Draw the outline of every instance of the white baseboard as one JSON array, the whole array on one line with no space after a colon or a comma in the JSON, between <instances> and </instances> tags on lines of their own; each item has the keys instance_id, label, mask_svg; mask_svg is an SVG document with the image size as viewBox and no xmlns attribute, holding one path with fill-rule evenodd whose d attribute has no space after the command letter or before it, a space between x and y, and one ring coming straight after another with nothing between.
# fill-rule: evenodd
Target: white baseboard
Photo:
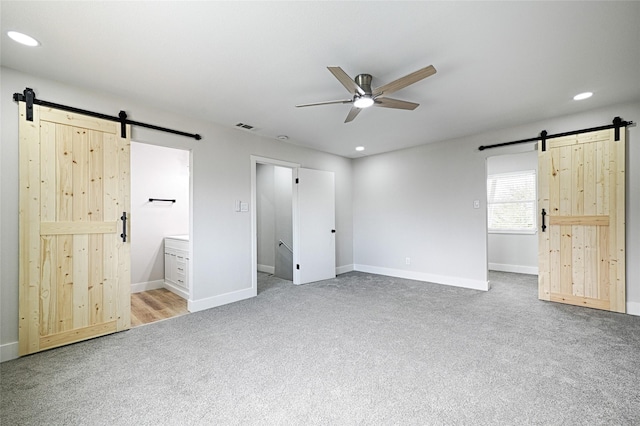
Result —
<instances>
[{"instance_id":1,"label":"white baseboard","mask_svg":"<svg viewBox=\"0 0 640 426\"><path fill-rule=\"evenodd\" d=\"M353 263L348 265L338 266L336 268L336 275L339 275L344 273L354 271L354 267ZM275 268L271 266L258 264L257 267L258 272L262 272L271 274L275 274Z\"/></svg>"},{"instance_id":2,"label":"white baseboard","mask_svg":"<svg viewBox=\"0 0 640 426\"><path fill-rule=\"evenodd\" d=\"M258 264L257 267L258 272L262 272L270 274L275 274L275 267L267 265L264 265Z\"/></svg>"},{"instance_id":3,"label":"white baseboard","mask_svg":"<svg viewBox=\"0 0 640 426\"><path fill-rule=\"evenodd\" d=\"M626 313L630 315L639 316L640 316L640 303L638 302L627 302L626 305Z\"/></svg>"},{"instance_id":4,"label":"white baseboard","mask_svg":"<svg viewBox=\"0 0 640 426\"><path fill-rule=\"evenodd\" d=\"M189 293L185 290L172 284L172 283L165 281L163 281L163 285L161 287L166 289L183 298L184 299L188 300L189 298Z\"/></svg>"},{"instance_id":5,"label":"white baseboard","mask_svg":"<svg viewBox=\"0 0 640 426\"><path fill-rule=\"evenodd\" d=\"M354 266L354 270L364 272L395 277L415 280L460 287L477 290L488 291L489 289L489 281L475 280L465 278L450 276L445 276L420 272L402 270L355 264Z\"/></svg>"},{"instance_id":6,"label":"white baseboard","mask_svg":"<svg viewBox=\"0 0 640 426\"><path fill-rule=\"evenodd\" d=\"M136 293L151 290L162 288L164 287L164 280L155 280L155 281L136 283L131 285L131 293Z\"/></svg>"},{"instance_id":7,"label":"white baseboard","mask_svg":"<svg viewBox=\"0 0 640 426\"><path fill-rule=\"evenodd\" d=\"M202 299L194 300L188 300L188 308L189 312L196 312L220 306L239 301L253 297L255 297L256 293L255 288L249 288L227 293L220 295Z\"/></svg>"},{"instance_id":8,"label":"white baseboard","mask_svg":"<svg viewBox=\"0 0 640 426\"><path fill-rule=\"evenodd\" d=\"M538 267L527 266L519 265L503 264L495 263L489 263L488 265L490 270L517 273L534 275L538 275Z\"/></svg>"},{"instance_id":9,"label":"white baseboard","mask_svg":"<svg viewBox=\"0 0 640 426\"><path fill-rule=\"evenodd\" d=\"M345 273L350 272L354 270L354 265L352 264L348 264L350 265L345 265L336 267L336 275L339 275Z\"/></svg>"},{"instance_id":10,"label":"white baseboard","mask_svg":"<svg viewBox=\"0 0 640 426\"><path fill-rule=\"evenodd\" d=\"M7 344L0 345L0 362L3 362L19 358L19 348L17 340L16 342L7 343Z\"/></svg>"}]
</instances>

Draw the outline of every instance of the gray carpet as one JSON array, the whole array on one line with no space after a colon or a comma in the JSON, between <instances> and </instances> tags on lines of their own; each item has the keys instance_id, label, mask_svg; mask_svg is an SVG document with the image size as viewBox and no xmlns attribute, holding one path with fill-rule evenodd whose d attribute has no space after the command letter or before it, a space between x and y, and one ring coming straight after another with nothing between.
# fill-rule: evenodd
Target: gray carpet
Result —
<instances>
[{"instance_id":1,"label":"gray carpet","mask_svg":"<svg viewBox=\"0 0 640 426\"><path fill-rule=\"evenodd\" d=\"M141 327L129 331L1 363L1 425L146 425L235 424L429 424L438 425L529 424L640 425L640 317L630 316L537 301L536 277L504 273L491 273L492 291L483 292L353 272L328 281L298 287L262 273L257 298Z\"/></svg>"}]
</instances>

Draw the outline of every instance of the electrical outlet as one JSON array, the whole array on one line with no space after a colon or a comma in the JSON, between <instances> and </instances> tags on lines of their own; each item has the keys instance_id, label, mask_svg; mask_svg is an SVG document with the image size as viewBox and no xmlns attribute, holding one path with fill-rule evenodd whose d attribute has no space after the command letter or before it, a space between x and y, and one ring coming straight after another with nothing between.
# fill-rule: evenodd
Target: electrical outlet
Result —
<instances>
[{"instance_id":1,"label":"electrical outlet","mask_svg":"<svg viewBox=\"0 0 640 426\"><path fill-rule=\"evenodd\" d=\"M405 259L405 263L406 265L410 265L411 264L411 260L410 257L406 257Z\"/></svg>"}]
</instances>

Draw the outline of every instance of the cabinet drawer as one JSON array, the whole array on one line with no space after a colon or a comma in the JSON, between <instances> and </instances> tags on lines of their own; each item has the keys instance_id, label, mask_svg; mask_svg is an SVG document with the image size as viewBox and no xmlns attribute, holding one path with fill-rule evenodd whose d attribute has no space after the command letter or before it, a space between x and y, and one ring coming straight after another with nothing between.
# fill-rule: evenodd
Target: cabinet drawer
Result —
<instances>
[{"instance_id":1,"label":"cabinet drawer","mask_svg":"<svg viewBox=\"0 0 640 426\"><path fill-rule=\"evenodd\" d=\"M187 282L187 281L184 275L177 274L176 280L176 284L181 287L188 289Z\"/></svg>"}]
</instances>

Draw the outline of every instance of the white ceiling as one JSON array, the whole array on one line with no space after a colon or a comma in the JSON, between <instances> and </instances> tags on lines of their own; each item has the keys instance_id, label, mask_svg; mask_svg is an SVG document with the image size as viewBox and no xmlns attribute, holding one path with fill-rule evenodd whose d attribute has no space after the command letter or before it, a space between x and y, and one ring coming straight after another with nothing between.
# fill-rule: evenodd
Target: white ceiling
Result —
<instances>
[{"instance_id":1,"label":"white ceiling","mask_svg":"<svg viewBox=\"0 0 640 426\"><path fill-rule=\"evenodd\" d=\"M640 100L640 2L261 2L13 2L1 1L2 48L1 61L3 66L59 81L139 100L174 112L231 127L240 122L255 126L255 133L272 138L285 133L291 142L348 157L369 155L573 113L617 103ZM295 104L350 98L349 94L325 67L340 66L352 77L362 72L374 75L374 88L432 63L439 73L397 92L392 97L422 104L414 111L373 108L364 111L351 123L343 124L350 106L342 104L295 109ZM37 48L25 48L7 38L8 29L31 34L43 44ZM571 97L582 91L594 91L593 98L576 103ZM365 153L355 153L355 146L365 145ZM39 92L42 99L58 102Z\"/></svg>"}]
</instances>

